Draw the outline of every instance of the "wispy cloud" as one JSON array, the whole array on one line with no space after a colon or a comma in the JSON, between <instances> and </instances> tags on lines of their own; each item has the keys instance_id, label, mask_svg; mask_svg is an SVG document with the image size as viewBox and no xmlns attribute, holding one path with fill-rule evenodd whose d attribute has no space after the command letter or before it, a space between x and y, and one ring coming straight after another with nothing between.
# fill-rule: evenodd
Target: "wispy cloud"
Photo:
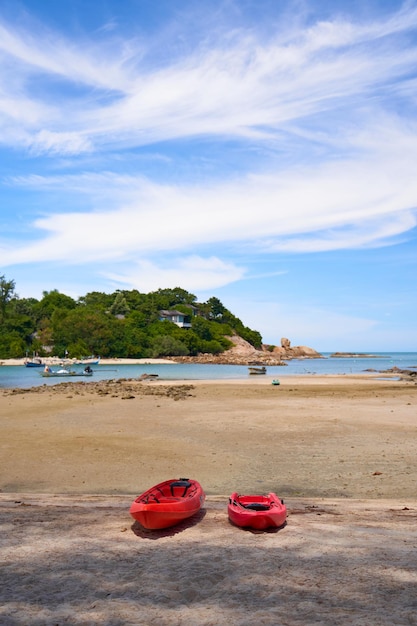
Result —
<instances>
[{"instance_id":1,"label":"wispy cloud","mask_svg":"<svg viewBox=\"0 0 417 626\"><path fill-rule=\"evenodd\" d=\"M367 148L362 155L329 163L311 164L292 170L253 175L214 185L163 185L141 178L108 174L52 178L32 177L15 181L43 190L57 187L74 198L75 193L88 194L95 207L91 212L53 212L37 219L33 224L41 238L37 243L14 248L3 258L6 263L26 262L31 257L37 260L55 259L70 262L97 258L126 260L138 255L196 249L200 246L222 245L236 248L249 247L256 253L315 251L386 244L393 237L405 233L416 225L417 183L414 174L414 164L417 158L417 136L397 127L395 134L393 123L387 139L383 141L384 131L376 133L376 144L363 135L356 137Z\"/></svg>"},{"instance_id":2,"label":"wispy cloud","mask_svg":"<svg viewBox=\"0 0 417 626\"><path fill-rule=\"evenodd\" d=\"M226 39L205 41L185 56L167 58L155 68L149 67L142 43L137 40L122 44L114 38L95 45L83 41L83 47L55 33L45 32L36 35L18 30L5 23L0 24L0 48L3 54L2 76L11 76L11 63L18 62L20 81L12 80L5 97L12 103L19 98L38 113L34 116L22 115L21 121L37 150L78 153L85 150L146 145L154 142L203 136L234 136L253 141L274 140L278 130L290 131L289 124L304 124L306 118L343 108L345 117L355 98L355 108L377 92L380 99L388 88L391 94L409 80L417 61L417 47L402 47L401 40L417 25L417 11L410 7L387 19L363 25L342 20L321 22L307 29L277 34L263 42L254 27L246 31L239 29ZM6 116L15 117L6 105L2 111ZM56 91L56 80L63 81L62 90Z\"/></svg>"},{"instance_id":3,"label":"wispy cloud","mask_svg":"<svg viewBox=\"0 0 417 626\"><path fill-rule=\"evenodd\" d=\"M183 287L191 292L201 290L203 284L206 290L218 288L241 279L245 274L245 269L237 267L234 263L227 263L215 257L204 257L193 255L193 256L171 260L169 266L160 266L149 261L138 261L124 273L119 274L112 272L107 272L106 277L118 285L123 285L127 288L135 288L142 292L147 292L155 290L166 284Z\"/></svg>"},{"instance_id":4,"label":"wispy cloud","mask_svg":"<svg viewBox=\"0 0 417 626\"><path fill-rule=\"evenodd\" d=\"M182 283L185 272L192 289L222 286L248 275L244 255L286 252L324 251L385 245L416 226L417 188L414 165L417 157L417 125L414 120L417 47L413 39L417 25L417 8L410 2L393 14L366 22L337 18L269 33L255 27L233 29L227 37L211 34L193 47L178 47L178 54L152 59L145 39L129 38L122 42L115 21L107 20L97 44L41 28L35 35L4 21L0 22L0 124L2 145L25 151L29 159L44 156L43 168L50 157L73 157L59 173L26 174L3 180L7 188L31 189L43 197L43 208L32 216L32 241L0 241L1 264L7 266L33 262L116 262L120 267L101 273L122 285L141 286L160 281ZM169 163L175 163L175 145L185 162L167 183L162 172L144 175L143 163L122 176L116 171L123 148L134 151L153 145ZM196 142L202 139L211 150L215 164L209 178L202 174ZM246 151L245 166L239 173L230 166L231 144ZM96 159L94 172L77 169L77 156L88 153ZM58 192L61 196L59 207L49 204ZM78 208L77 199L84 206L87 197L89 210ZM232 252L238 255L233 263L229 260Z\"/></svg>"}]
</instances>

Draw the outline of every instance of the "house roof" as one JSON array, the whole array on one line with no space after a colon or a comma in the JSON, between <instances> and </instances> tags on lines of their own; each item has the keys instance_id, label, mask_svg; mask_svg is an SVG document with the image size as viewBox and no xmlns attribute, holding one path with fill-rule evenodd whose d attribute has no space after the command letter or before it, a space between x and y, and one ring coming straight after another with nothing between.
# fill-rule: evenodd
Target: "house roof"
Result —
<instances>
[{"instance_id":1,"label":"house roof","mask_svg":"<svg viewBox=\"0 0 417 626\"><path fill-rule=\"evenodd\" d=\"M160 315L167 316L171 316L180 315L185 317L187 314L177 310L161 310L160 313Z\"/></svg>"}]
</instances>

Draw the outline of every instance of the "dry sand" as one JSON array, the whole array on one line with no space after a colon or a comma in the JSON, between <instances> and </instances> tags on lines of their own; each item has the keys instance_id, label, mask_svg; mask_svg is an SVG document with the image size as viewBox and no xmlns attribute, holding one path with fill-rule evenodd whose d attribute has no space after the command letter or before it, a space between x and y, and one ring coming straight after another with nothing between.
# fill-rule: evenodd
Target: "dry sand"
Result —
<instances>
[{"instance_id":1,"label":"dry sand","mask_svg":"<svg viewBox=\"0 0 417 626\"><path fill-rule=\"evenodd\" d=\"M147 625L274 625L345 624L373 626L417 624L417 507L415 462L417 450L417 385L362 376L283 378L277 388L267 379L241 382L184 384L128 381L93 383L63 383L53 387L0 392L0 496L1 550L0 623L9 626L66 624ZM197 518L168 531L145 532L131 519L128 512L133 496L160 480L187 475L200 481L208 495L205 507ZM277 532L256 533L235 528L227 520L227 496L235 489L242 493L275 491L287 501L288 524Z\"/></svg>"}]
</instances>

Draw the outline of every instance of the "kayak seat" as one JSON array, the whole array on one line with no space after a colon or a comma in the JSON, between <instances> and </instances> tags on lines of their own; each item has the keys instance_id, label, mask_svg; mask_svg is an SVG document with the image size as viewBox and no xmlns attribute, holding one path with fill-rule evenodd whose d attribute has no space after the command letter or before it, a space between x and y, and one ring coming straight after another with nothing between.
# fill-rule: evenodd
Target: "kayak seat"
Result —
<instances>
[{"instance_id":1,"label":"kayak seat","mask_svg":"<svg viewBox=\"0 0 417 626\"><path fill-rule=\"evenodd\" d=\"M265 511L270 509L270 505L255 502L244 505L246 504L242 504L243 507L250 510L259 511Z\"/></svg>"},{"instance_id":2,"label":"kayak seat","mask_svg":"<svg viewBox=\"0 0 417 626\"><path fill-rule=\"evenodd\" d=\"M172 496L177 496L180 489L181 493L180 497L184 497L186 495L187 491L191 485L191 483L186 479L181 479L177 481L173 481L170 485L170 488Z\"/></svg>"}]
</instances>

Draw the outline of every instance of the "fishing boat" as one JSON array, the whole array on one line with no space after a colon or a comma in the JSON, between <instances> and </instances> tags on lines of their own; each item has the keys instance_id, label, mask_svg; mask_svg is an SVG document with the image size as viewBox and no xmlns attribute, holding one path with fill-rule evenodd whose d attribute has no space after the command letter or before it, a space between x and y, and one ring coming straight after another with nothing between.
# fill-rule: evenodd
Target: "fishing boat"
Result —
<instances>
[{"instance_id":1,"label":"fishing boat","mask_svg":"<svg viewBox=\"0 0 417 626\"><path fill-rule=\"evenodd\" d=\"M46 368L40 373L42 377L47 377L45 378L54 377L79 377L77 376L91 377L93 374L93 370L85 368L83 371L77 371L65 369L57 370L52 370L48 367L44 367Z\"/></svg>"},{"instance_id":2,"label":"fishing boat","mask_svg":"<svg viewBox=\"0 0 417 626\"><path fill-rule=\"evenodd\" d=\"M130 515L145 528L151 530L164 529L175 525L199 512L205 500L205 495L201 486L196 480L185 478L167 480L152 487L136 498L130 508Z\"/></svg>"},{"instance_id":3,"label":"fishing boat","mask_svg":"<svg viewBox=\"0 0 417 626\"><path fill-rule=\"evenodd\" d=\"M236 491L229 497L228 510L228 515L231 522L236 525L243 528L250 528L258 530L264 530L268 528L278 528L284 525L287 514L286 507L283 501L274 492L267 495L239 495Z\"/></svg>"},{"instance_id":4,"label":"fishing boat","mask_svg":"<svg viewBox=\"0 0 417 626\"><path fill-rule=\"evenodd\" d=\"M102 357L89 356L91 357L86 357L75 361L74 364L79 365L98 365L100 362L100 358Z\"/></svg>"},{"instance_id":5,"label":"fishing boat","mask_svg":"<svg viewBox=\"0 0 417 626\"><path fill-rule=\"evenodd\" d=\"M266 374L266 370L267 371L265 366L261 366L263 367L250 367L248 368L250 376L251 375L262 374Z\"/></svg>"},{"instance_id":6,"label":"fishing boat","mask_svg":"<svg viewBox=\"0 0 417 626\"><path fill-rule=\"evenodd\" d=\"M24 363L25 367L35 368L33 367L44 367L44 363L41 361L43 360L38 357L34 357L33 359L26 359Z\"/></svg>"}]
</instances>

